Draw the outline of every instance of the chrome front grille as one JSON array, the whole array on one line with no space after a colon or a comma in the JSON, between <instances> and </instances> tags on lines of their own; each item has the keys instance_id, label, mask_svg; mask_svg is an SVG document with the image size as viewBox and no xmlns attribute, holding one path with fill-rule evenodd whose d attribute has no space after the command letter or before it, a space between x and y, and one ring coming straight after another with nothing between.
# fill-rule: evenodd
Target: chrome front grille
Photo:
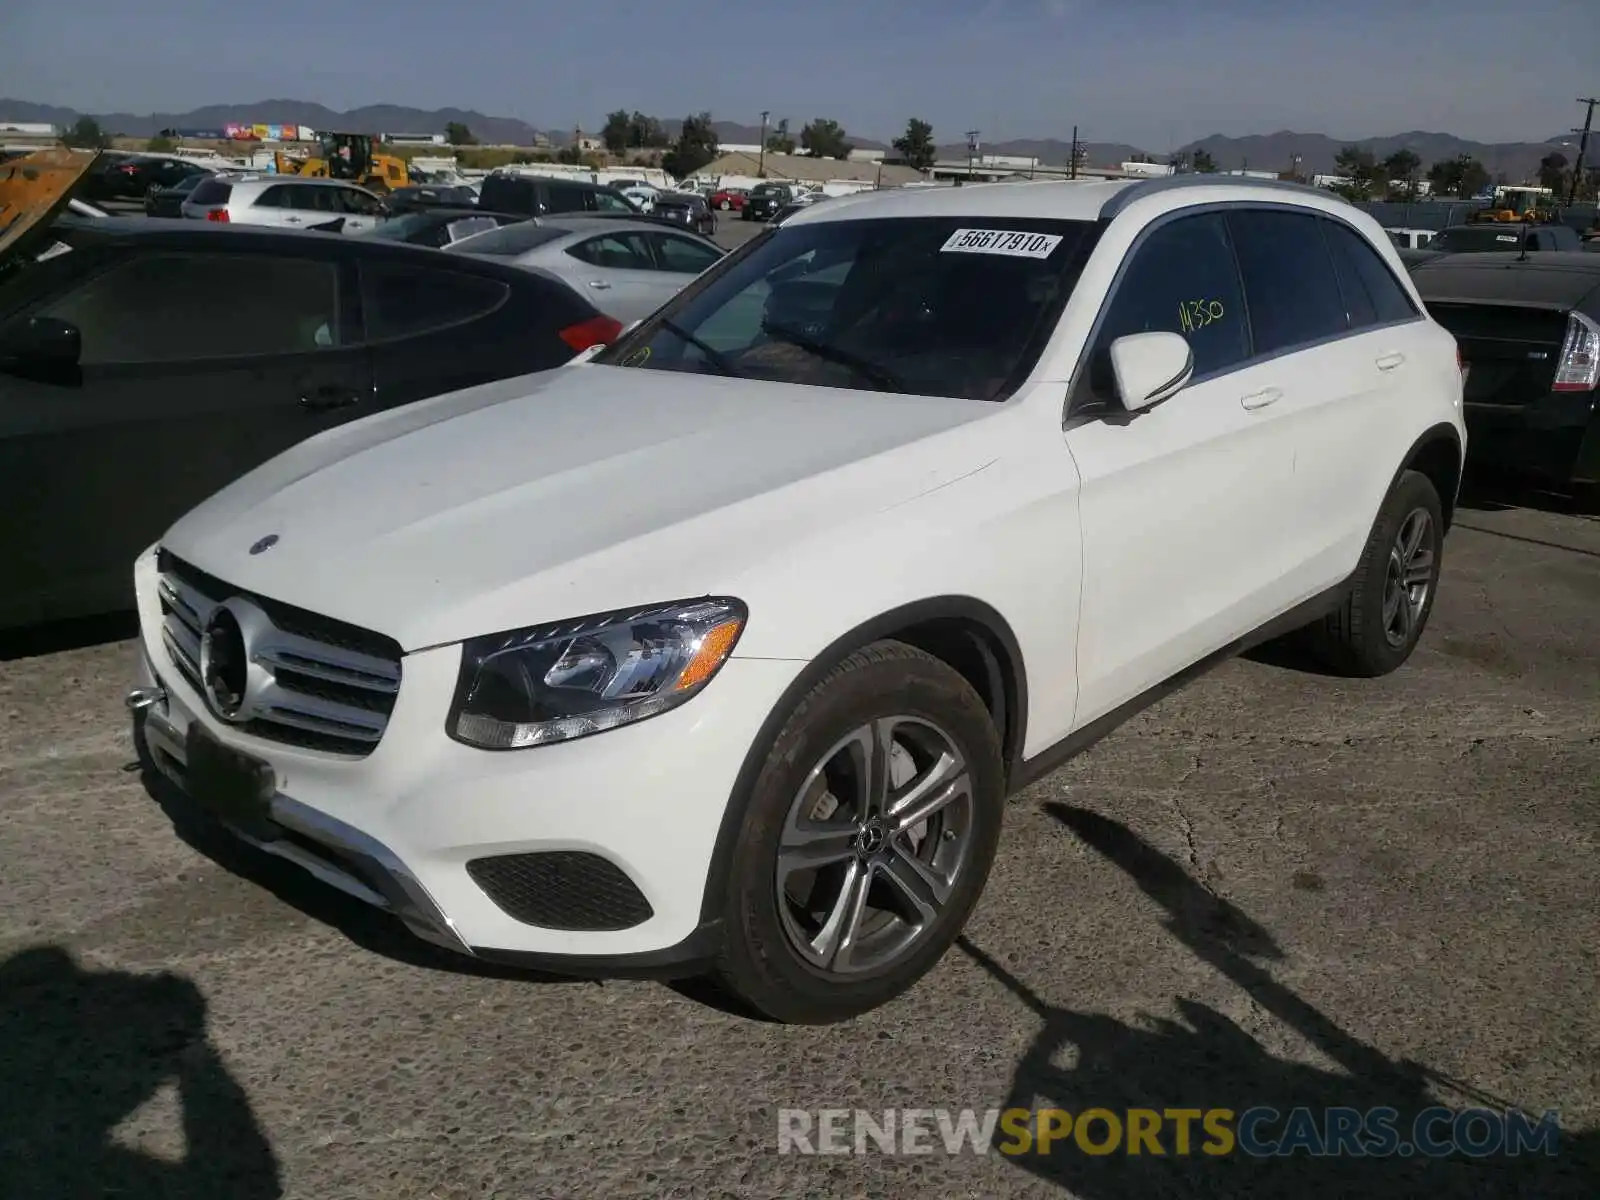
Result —
<instances>
[{"instance_id":1,"label":"chrome front grille","mask_svg":"<svg viewBox=\"0 0 1600 1200\"><path fill-rule=\"evenodd\" d=\"M162 550L158 560L163 643L173 663L195 689L210 702L201 670L202 640L209 621L223 603L246 602L257 619L249 623L244 647L251 674L245 706L231 723L255 737L359 758L370 753L381 740L397 696L401 679L401 648L388 637L231 587Z\"/></svg>"}]
</instances>

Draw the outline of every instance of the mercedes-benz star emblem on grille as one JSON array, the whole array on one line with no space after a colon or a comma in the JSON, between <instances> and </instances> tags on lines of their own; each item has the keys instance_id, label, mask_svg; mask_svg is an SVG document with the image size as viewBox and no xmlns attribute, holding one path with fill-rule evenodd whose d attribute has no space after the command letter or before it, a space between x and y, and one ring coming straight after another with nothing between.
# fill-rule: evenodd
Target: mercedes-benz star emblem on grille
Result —
<instances>
[{"instance_id":1,"label":"mercedes-benz star emblem on grille","mask_svg":"<svg viewBox=\"0 0 1600 1200\"><path fill-rule=\"evenodd\" d=\"M268 534L251 545L248 552L252 556L261 554L276 545L280 539L278 534Z\"/></svg>"},{"instance_id":2,"label":"mercedes-benz star emblem on grille","mask_svg":"<svg viewBox=\"0 0 1600 1200\"><path fill-rule=\"evenodd\" d=\"M225 603L216 608L207 620L201 640L200 655L200 671L206 699L217 716L229 721L242 721L248 678L248 652L243 631L238 619Z\"/></svg>"}]
</instances>

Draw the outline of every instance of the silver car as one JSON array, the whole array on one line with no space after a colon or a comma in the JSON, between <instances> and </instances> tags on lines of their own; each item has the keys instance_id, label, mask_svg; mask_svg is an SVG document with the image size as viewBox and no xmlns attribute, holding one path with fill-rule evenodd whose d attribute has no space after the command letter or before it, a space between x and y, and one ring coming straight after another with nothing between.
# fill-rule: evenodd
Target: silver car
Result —
<instances>
[{"instance_id":1,"label":"silver car","mask_svg":"<svg viewBox=\"0 0 1600 1200\"><path fill-rule=\"evenodd\" d=\"M535 268L563 279L604 313L626 323L648 316L724 255L722 249L708 239L656 223L618 218L558 218L541 217L471 236L444 247L445 252L500 258L520 267Z\"/></svg>"},{"instance_id":2,"label":"silver car","mask_svg":"<svg viewBox=\"0 0 1600 1200\"><path fill-rule=\"evenodd\" d=\"M348 233L368 232L384 219L385 204L377 195L351 183L332 179L272 175L246 176L222 174L199 182L179 209L184 218L295 229L325 229Z\"/></svg>"}]
</instances>

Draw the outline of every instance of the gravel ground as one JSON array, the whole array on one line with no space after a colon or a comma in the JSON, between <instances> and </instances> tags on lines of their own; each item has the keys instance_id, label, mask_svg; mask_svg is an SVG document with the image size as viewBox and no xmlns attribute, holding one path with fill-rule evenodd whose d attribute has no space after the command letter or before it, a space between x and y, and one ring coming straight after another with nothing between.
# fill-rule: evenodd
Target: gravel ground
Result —
<instances>
[{"instance_id":1,"label":"gravel ground","mask_svg":"<svg viewBox=\"0 0 1600 1200\"><path fill-rule=\"evenodd\" d=\"M134 651L118 621L9 638L0 679L0 1195L366 1198L717 1196L1593 1196L1600 1173L1600 1015L1595 978L1600 929L1600 521L1492 505L1462 512L1430 630L1409 667L1381 682L1339 682L1265 659L1233 663L1166 701L1028 792L1013 806L995 875L961 945L905 999L846 1027L778 1028L724 1011L691 986L544 981L437 957L371 911L197 826L180 833L134 772L121 702ZM1408 1113L1433 1102L1560 1111L1566 1132L1558 1157L1514 1160L1278 1159L969 1154L800 1157L776 1152L779 1108L1204 1107L1390 1105Z\"/></svg>"}]
</instances>

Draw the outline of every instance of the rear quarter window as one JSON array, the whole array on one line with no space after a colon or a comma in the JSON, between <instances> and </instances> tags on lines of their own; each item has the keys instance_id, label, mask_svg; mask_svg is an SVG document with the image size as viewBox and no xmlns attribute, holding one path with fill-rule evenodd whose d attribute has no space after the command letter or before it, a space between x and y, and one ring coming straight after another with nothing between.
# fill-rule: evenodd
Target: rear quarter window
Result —
<instances>
[{"instance_id":1,"label":"rear quarter window","mask_svg":"<svg viewBox=\"0 0 1600 1200\"><path fill-rule=\"evenodd\" d=\"M511 288L504 282L462 272L405 264L365 263L360 267L366 340L370 342L417 336L473 321L498 309L507 300Z\"/></svg>"}]
</instances>

